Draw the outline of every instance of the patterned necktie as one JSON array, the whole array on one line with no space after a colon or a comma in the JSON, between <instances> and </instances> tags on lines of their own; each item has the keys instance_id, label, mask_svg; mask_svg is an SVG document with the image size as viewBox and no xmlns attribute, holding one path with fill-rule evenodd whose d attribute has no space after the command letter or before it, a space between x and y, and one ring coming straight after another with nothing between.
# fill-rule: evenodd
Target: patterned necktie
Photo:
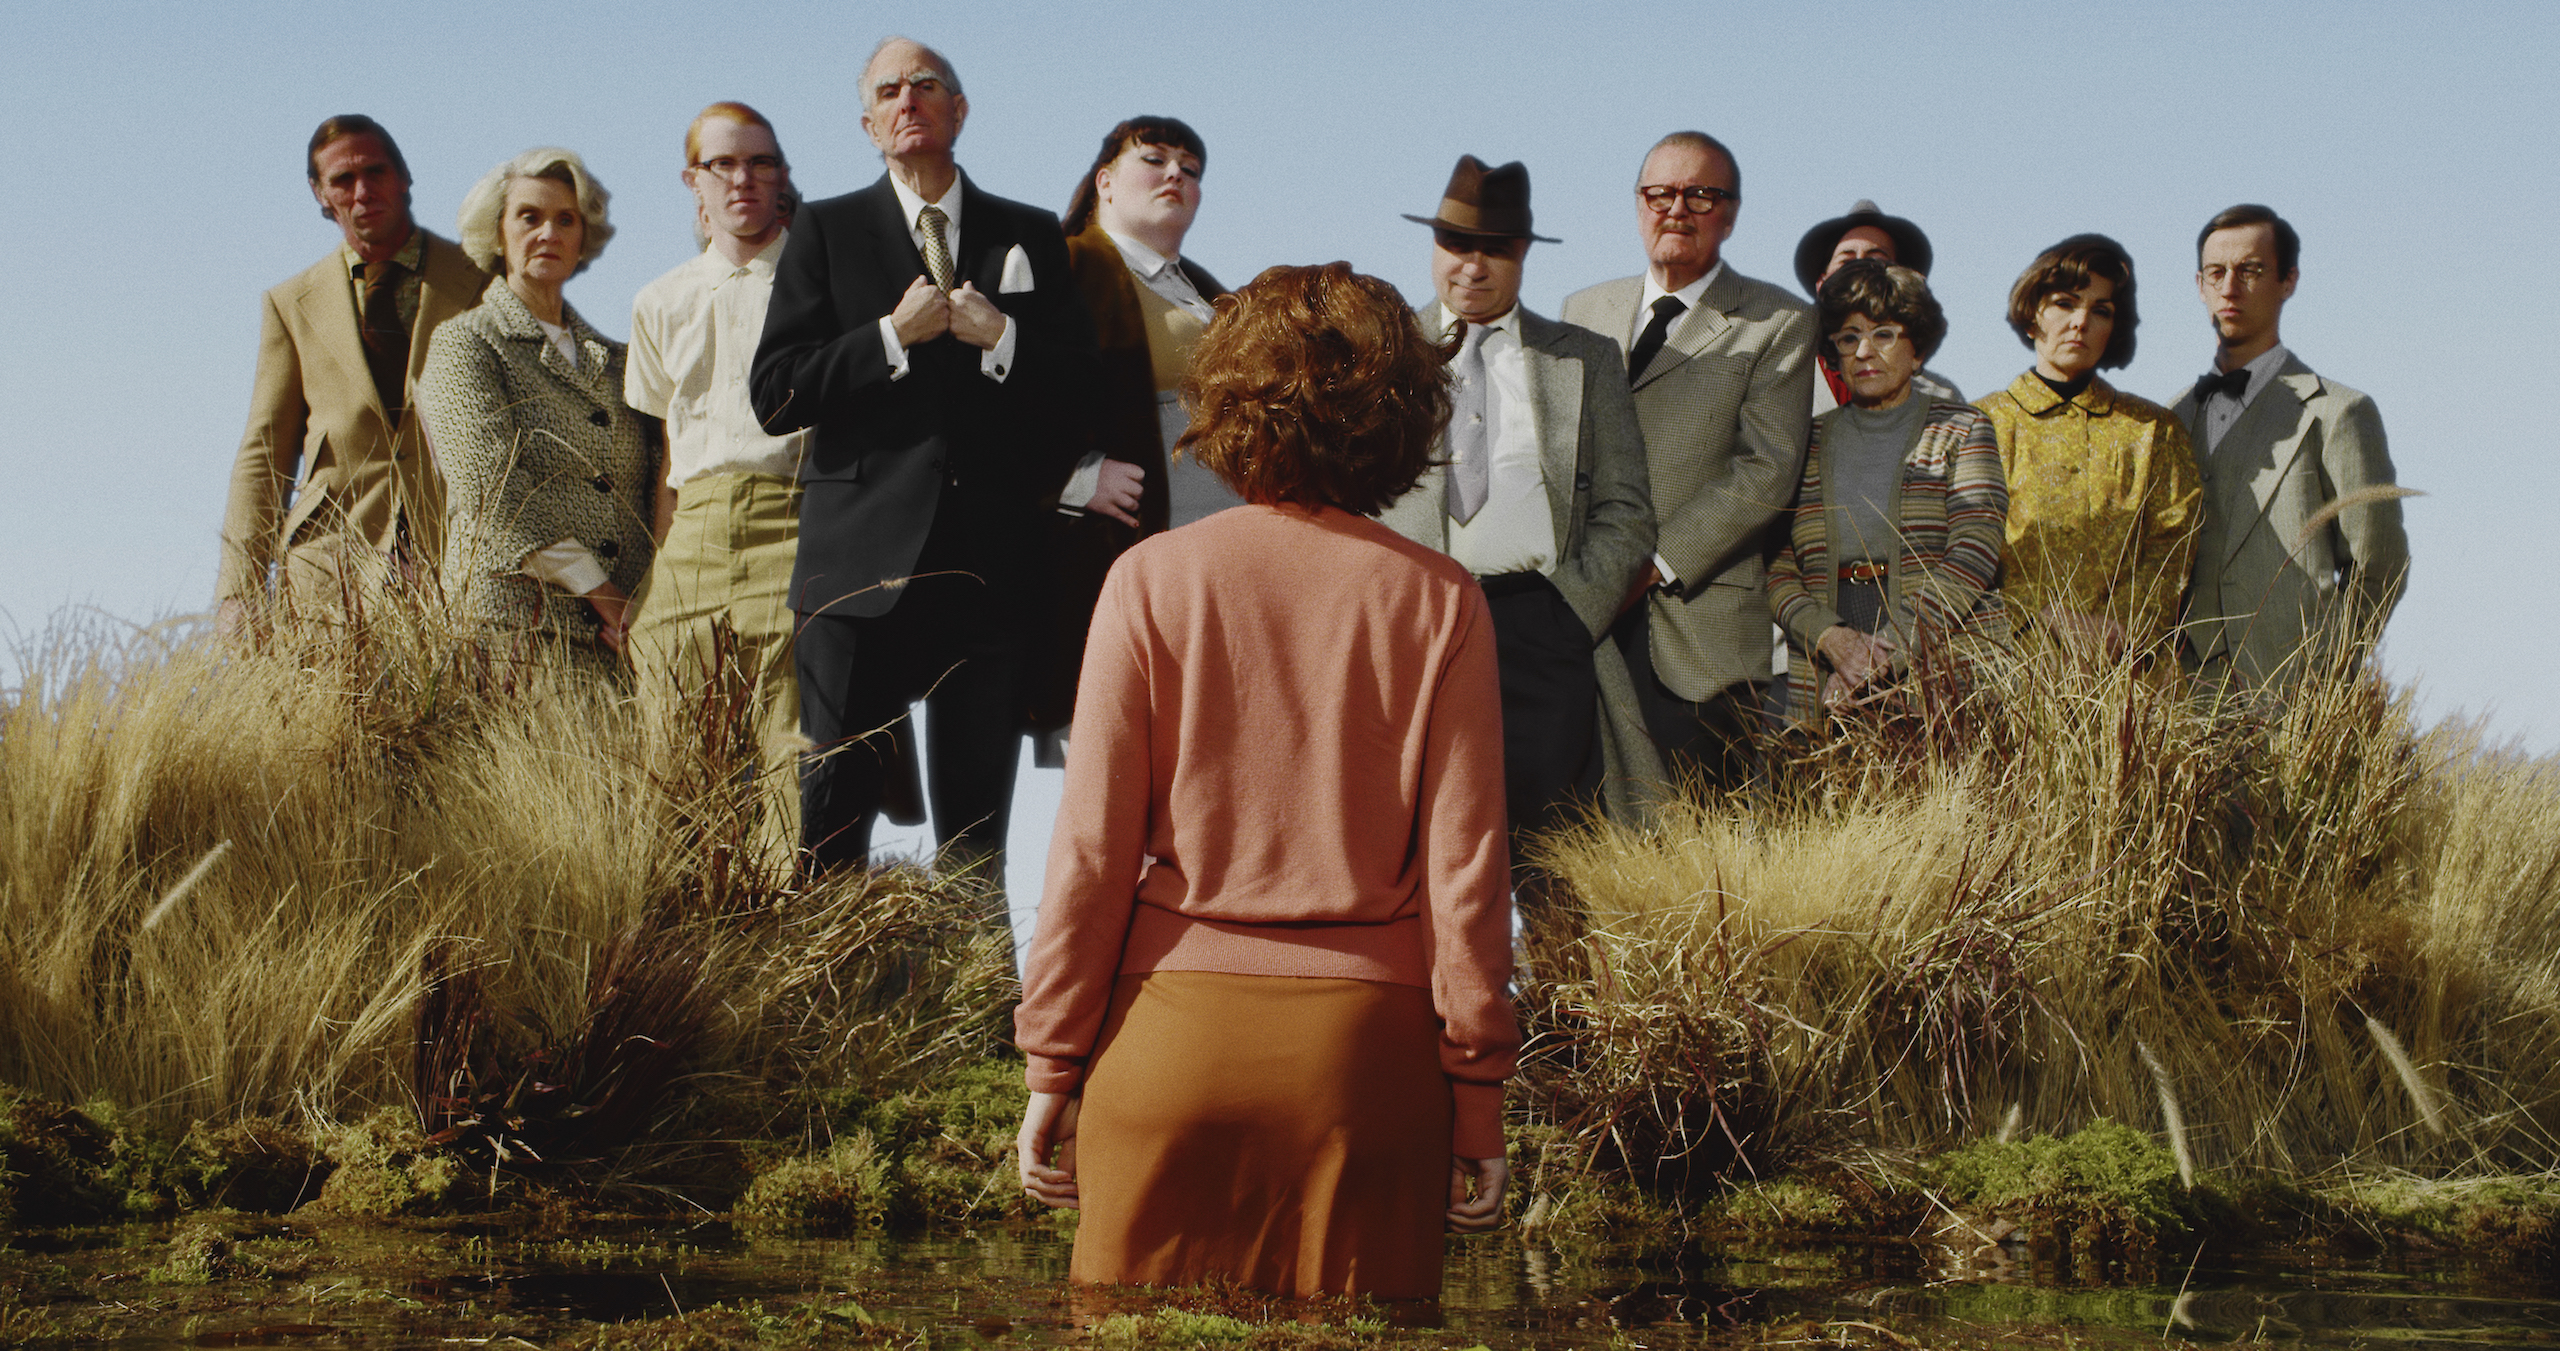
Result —
<instances>
[{"instance_id":1,"label":"patterned necktie","mask_svg":"<svg viewBox=\"0 0 2560 1351\"><path fill-rule=\"evenodd\" d=\"M368 365L382 405L395 424L402 415L411 335L398 314L399 280L404 269L394 260L365 263L360 311L360 333Z\"/></svg>"},{"instance_id":2,"label":"patterned necktie","mask_svg":"<svg viewBox=\"0 0 2560 1351\"><path fill-rule=\"evenodd\" d=\"M1490 396L1487 365L1482 346L1491 330L1481 325L1467 325L1460 352L1453 363L1457 378L1453 393L1448 444L1452 458L1447 478L1447 509L1452 520L1463 525L1482 509L1490 493L1490 459L1496 426L1496 409Z\"/></svg>"},{"instance_id":3,"label":"patterned necktie","mask_svg":"<svg viewBox=\"0 0 2560 1351\"><path fill-rule=\"evenodd\" d=\"M1637 340L1629 355L1628 376L1632 386L1664 345L1671 327L1688 306L1675 295L1665 295L1655 301L1651 308L1652 318Z\"/></svg>"},{"instance_id":4,"label":"patterned necktie","mask_svg":"<svg viewBox=\"0 0 2560 1351\"><path fill-rule=\"evenodd\" d=\"M918 225L923 238L923 252L928 272L937 288L947 292L955 287L952 263L948 248L946 233L948 218L938 207L927 203L919 212Z\"/></svg>"}]
</instances>

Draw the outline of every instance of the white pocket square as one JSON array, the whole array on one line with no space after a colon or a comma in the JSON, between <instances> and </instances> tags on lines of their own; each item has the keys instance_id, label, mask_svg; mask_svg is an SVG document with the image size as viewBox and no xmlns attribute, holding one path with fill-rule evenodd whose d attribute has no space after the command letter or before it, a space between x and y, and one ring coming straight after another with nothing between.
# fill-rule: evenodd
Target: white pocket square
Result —
<instances>
[{"instance_id":1,"label":"white pocket square","mask_svg":"<svg viewBox=\"0 0 2560 1351\"><path fill-rule=\"evenodd\" d=\"M1018 244L1010 248L1004 260L999 286L999 294L1033 291L1034 287L1033 271L1026 251Z\"/></svg>"}]
</instances>

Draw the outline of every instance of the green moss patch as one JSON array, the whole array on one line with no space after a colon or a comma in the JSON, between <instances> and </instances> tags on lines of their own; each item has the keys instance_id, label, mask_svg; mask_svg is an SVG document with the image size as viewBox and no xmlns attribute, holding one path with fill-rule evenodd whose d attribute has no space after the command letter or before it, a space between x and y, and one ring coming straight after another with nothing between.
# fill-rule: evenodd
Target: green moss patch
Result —
<instances>
[{"instance_id":1,"label":"green moss patch","mask_svg":"<svg viewBox=\"0 0 2560 1351\"><path fill-rule=\"evenodd\" d=\"M2021 1232L2040 1256L2082 1268L2156 1261L2163 1243L2184 1238L2202 1226L2204 1211L2180 1181L2174 1156L2148 1135L2119 1123L2101 1120L2065 1137L2039 1135L2008 1142L1985 1140L1942 1155L1923 1171L1924 1182L1960 1214L1958 1225L1989 1243Z\"/></svg>"}]
</instances>

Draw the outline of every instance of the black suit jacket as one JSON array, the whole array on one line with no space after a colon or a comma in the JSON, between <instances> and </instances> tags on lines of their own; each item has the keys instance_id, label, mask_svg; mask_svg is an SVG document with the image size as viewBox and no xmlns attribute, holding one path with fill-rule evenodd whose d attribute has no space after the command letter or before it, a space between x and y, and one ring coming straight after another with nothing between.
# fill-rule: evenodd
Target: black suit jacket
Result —
<instances>
[{"instance_id":1,"label":"black suit jacket","mask_svg":"<svg viewBox=\"0 0 2560 1351\"><path fill-rule=\"evenodd\" d=\"M962 175L961 246L954 271L1015 320L1014 366L1000 382L980 372L982 352L947 334L909 349L909 374L893 382L878 324L925 268L886 175L868 188L800 208L779 264L750 386L756 412L775 434L813 427L792 595L796 610L871 618L891 610L945 508L969 513L942 525L963 564L1000 587L1013 585L1032 556L1041 501L1073 467L1080 445L1056 415L1092 375L1095 361L1090 325L1070 279L1060 227L1051 213L983 193ZM1033 289L1004 293L1000 286L1006 256L1018 246L1029 259Z\"/></svg>"}]
</instances>

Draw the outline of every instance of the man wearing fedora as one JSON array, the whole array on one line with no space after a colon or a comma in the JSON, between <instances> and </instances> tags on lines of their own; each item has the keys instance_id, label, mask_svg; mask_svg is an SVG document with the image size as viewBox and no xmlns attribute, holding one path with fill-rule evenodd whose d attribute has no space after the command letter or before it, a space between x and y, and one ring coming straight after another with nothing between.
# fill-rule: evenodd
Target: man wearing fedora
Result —
<instances>
[{"instance_id":1,"label":"man wearing fedora","mask_svg":"<svg viewBox=\"0 0 2560 1351\"><path fill-rule=\"evenodd\" d=\"M1739 275L1719 257L1740 205L1738 166L1724 144L1699 131L1666 135L1646 156L1635 187L1635 215L1649 264L1645 273L1585 288L1564 301L1563 317L1622 345L1645 446L1657 537L1655 556L1630 584L1613 638L1624 655L1628 684L1616 689L1602 668L1612 809L1641 808L1646 785L1674 776L1714 787L1738 786L1753 770L1752 736L1772 674L1771 623L1763 576L1781 515L1792 502L1809 437L1814 311L1780 287Z\"/></svg>"},{"instance_id":2,"label":"man wearing fedora","mask_svg":"<svg viewBox=\"0 0 2560 1351\"><path fill-rule=\"evenodd\" d=\"M1933 251L1926 234L1909 219L1885 215L1873 200L1861 199L1845 215L1817 223L1800 240L1794 256L1794 271L1807 296L1818 299L1819 285L1846 263L1864 258L1875 258L1912 269L1925 277L1931 270ZM1848 401L1844 377L1823 362L1815 363L1820 378L1814 383L1812 413L1817 416ZM1926 400L1966 402L1953 382L1924 367L1913 377L1913 389Z\"/></svg>"},{"instance_id":3,"label":"man wearing fedora","mask_svg":"<svg viewBox=\"0 0 2560 1351\"><path fill-rule=\"evenodd\" d=\"M1436 298L1418 313L1427 333L1459 339L1450 425L1434 467L1379 519L1410 539L1450 554L1479 578L1492 609L1500 671L1507 801L1514 833L1552 826L1575 799L1589 800L1599 787L1599 704L1594 653L1654 545L1643 440L1616 346L1596 333L1534 314L1518 304L1525 256L1534 239L1528 170L1518 161L1490 169L1471 155L1460 157L1435 215L1405 217L1432 228L1432 273Z\"/></svg>"}]
</instances>

